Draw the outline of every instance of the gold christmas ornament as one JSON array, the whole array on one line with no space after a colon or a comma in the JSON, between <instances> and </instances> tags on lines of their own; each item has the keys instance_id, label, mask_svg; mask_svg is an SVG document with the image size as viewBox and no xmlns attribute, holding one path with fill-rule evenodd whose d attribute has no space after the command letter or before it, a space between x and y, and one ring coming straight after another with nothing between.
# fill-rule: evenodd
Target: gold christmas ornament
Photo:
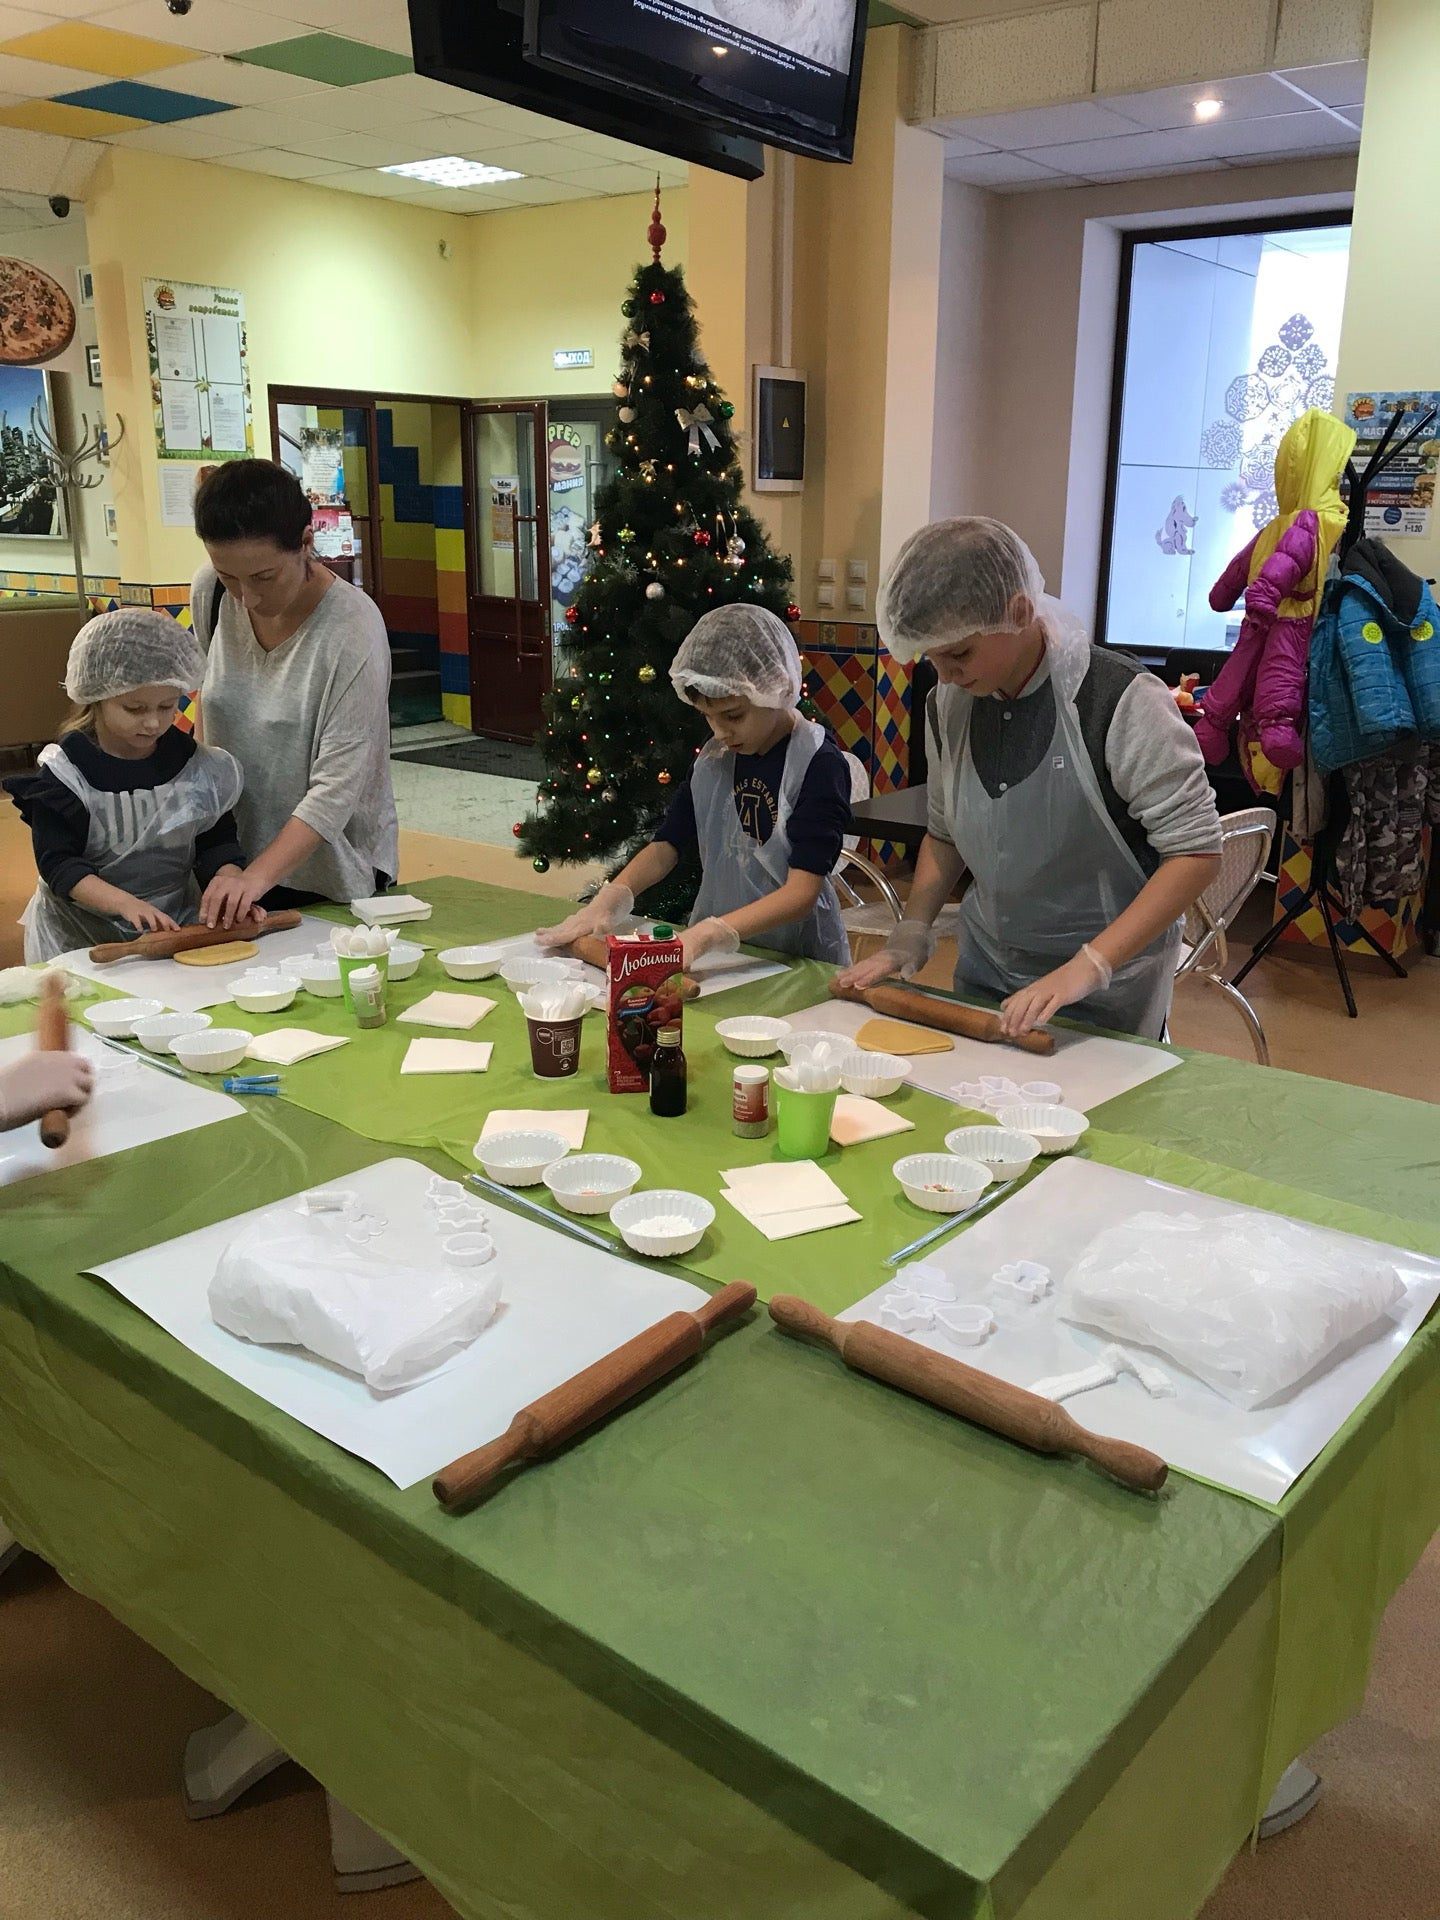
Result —
<instances>
[{"instance_id":1,"label":"gold christmas ornament","mask_svg":"<svg viewBox=\"0 0 1440 1920\"><path fill-rule=\"evenodd\" d=\"M662 770L657 776L657 782L662 786L668 786L672 780L672 776L668 770Z\"/></svg>"},{"instance_id":2,"label":"gold christmas ornament","mask_svg":"<svg viewBox=\"0 0 1440 1920\"><path fill-rule=\"evenodd\" d=\"M601 770L595 766L591 766L585 776L587 785L593 788L601 785L604 777Z\"/></svg>"},{"instance_id":3,"label":"gold christmas ornament","mask_svg":"<svg viewBox=\"0 0 1440 1920\"><path fill-rule=\"evenodd\" d=\"M646 663L639 668L637 677L642 684L648 685L653 684L657 677L656 670L653 665Z\"/></svg>"}]
</instances>

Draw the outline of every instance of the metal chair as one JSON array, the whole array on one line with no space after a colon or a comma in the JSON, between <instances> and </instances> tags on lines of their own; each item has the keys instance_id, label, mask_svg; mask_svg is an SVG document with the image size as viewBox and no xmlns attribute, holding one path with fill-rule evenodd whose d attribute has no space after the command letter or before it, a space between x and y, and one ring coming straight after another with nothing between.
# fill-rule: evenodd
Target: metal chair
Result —
<instances>
[{"instance_id":1,"label":"metal chair","mask_svg":"<svg viewBox=\"0 0 1440 1920\"><path fill-rule=\"evenodd\" d=\"M882 934L903 918L903 904L896 890L880 868L858 852L859 836L846 836L842 844L842 851L831 875L842 904L842 915L848 934ZM870 797L869 775L857 756L844 751L843 756L849 766L852 802ZM881 897L877 903L866 903L848 877L850 873L868 880Z\"/></svg>"},{"instance_id":2,"label":"metal chair","mask_svg":"<svg viewBox=\"0 0 1440 1920\"><path fill-rule=\"evenodd\" d=\"M1260 879L1274 838L1276 816L1269 808L1256 807L1221 816L1221 872L1186 913L1184 946L1175 979L1192 977L1216 988L1237 1008L1246 1024L1260 1065L1270 1065L1267 1039L1258 1016L1248 1000L1223 973L1228 963L1227 933Z\"/></svg>"}]
</instances>

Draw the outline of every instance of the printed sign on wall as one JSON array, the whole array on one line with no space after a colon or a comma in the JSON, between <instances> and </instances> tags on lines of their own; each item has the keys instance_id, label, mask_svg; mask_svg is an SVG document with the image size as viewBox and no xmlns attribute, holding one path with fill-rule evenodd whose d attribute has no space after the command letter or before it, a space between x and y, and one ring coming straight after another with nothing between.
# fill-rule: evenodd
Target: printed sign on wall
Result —
<instances>
[{"instance_id":1,"label":"printed sign on wall","mask_svg":"<svg viewBox=\"0 0 1440 1920\"><path fill-rule=\"evenodd\" d=\"M149 279L144 282L144 301L157 451L160 462L208 462L254 454L253 421L243 297L238 290L170 280ZM166 525L186 524L180 501L194 486L165 485L162 465L162 517Z\"/></svg>"}]
</instances>

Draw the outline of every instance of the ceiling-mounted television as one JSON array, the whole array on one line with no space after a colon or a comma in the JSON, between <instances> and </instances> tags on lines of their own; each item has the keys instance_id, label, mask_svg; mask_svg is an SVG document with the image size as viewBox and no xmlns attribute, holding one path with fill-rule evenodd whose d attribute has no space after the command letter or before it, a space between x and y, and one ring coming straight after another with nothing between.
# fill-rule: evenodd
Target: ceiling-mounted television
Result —
<instances>
[{"instance_id":1,"label":"ceiling-mounted television","mask_svg":"<svg viewBox=\"0 0 1440 1920\"><path fill-rule=\"evenodd\" d=\"M414 62L419 73L468 91L745 179L758 179L764 172L764 155L759 140L700 119L690 109L672 108L615 91L607 83L584 80L531 63L524 52L524 0L408 0Z\"/></svg>"},{"instance_id":2,"label":"ceiling-mounted television","mask_svg":"<svg viewBox=\"0 0 1440 1920\"><path fill-rule=\"evenodd\" d=\"M867 10L866 0L525 0L525 54L545 69L683 112L801 154L848 162L853 154Z\"/></svg>"}]
</instances>

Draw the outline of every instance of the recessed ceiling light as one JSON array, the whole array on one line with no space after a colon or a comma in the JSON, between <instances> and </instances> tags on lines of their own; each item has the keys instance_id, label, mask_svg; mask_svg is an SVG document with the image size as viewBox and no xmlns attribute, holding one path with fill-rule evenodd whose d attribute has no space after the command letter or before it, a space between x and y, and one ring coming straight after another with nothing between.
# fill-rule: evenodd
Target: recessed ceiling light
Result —
<instances>
[{"instance_id":1,"label":"recessed ceiling light","mask_svg":"<svg viewBox=\"0 0 1440 1920\"><path fill-rule=\"evenodd\" d=\"M379 171L450 188L470 187L520 179L526 176L519 172L459 157L452 156L382 167Z\"/></svg>"},{"instance_id":2,"label":"recessed ceiling light","mask_svg":"<svg viewBox=\"0 0 1440 1920\"><path fill-rule=\"evenodd\" d=\"M1223 109L1223 102L1219 99L1212 96L1207 96L1193 102L1193 110L1197 119L1204 120L1212 119L1220 114Z\"/></svg>"}]
</instances>

